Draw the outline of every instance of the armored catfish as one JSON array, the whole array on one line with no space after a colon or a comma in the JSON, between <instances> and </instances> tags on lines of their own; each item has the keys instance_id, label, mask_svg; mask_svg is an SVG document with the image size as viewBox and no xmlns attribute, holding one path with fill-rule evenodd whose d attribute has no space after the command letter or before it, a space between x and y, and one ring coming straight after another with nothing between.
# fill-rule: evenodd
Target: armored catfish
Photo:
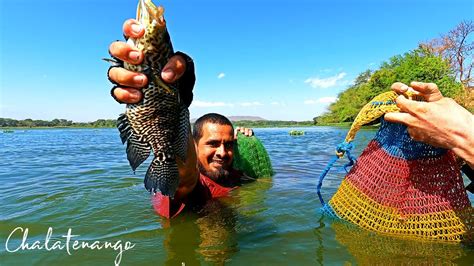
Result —
<instances>
[{"instance_id":1,"label":"armored catfish","mask_svg":"<svg viewBox=\"0 0 474 266\"><path fill-rule=\"evenodd\" d=\"M142 101L136 104L127 104L125 113L119 116L117 123L122 143L126 144L126 151L128 160L133 171L148 158L151 151L154 157L147 171L144 181L145 186L147 190L154 193L158 190L164 195L173 197L179 183L178 168L176 158L186 161L186 156L190 126L188 109L181 99L176 85L164 83L161 77L161 72L168 60L173 54L173 48L163 15L165 9L156 6L149 0L140 0L137 9L137 19L145 28L145 33L143 37L138 39L129 39L128 42L134 45L144 52L144 62L139 65L124 63L124 67L128 70L145 73L149 80L148 85L142 89L143 97Z\"/></svg>"}]
</instances>

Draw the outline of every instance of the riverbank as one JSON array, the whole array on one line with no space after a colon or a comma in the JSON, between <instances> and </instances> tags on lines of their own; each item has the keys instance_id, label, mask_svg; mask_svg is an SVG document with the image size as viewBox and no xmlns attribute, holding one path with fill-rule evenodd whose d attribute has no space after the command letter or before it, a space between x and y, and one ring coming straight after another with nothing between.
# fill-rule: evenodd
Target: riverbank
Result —
<instances>
[{"instance_id":1,"label":"riverbank","mask_svg":"<svg viewBox=\"0 0 474 266\"><path fill-rule=\"evenodd\" d=\"M82 126L73 126L69 127L65 126L55 127L48 127L41 126L37 127L0 127L0 132L4 131L13 130L30 130L49 129L97 129L112 128L116 128L114 127L102 127Z\"/></svg>"},{"instance_id":2,"label":"riverbank","mask_svg":"<svg viewBox=\"0 0 474 266\"><path fill-rule=\"evenodd\" d=\"M260 128L297 128L320 127L328 127L349 128L352 124L352 122L345 122L341 123L328 123L313 125L300 124L296 125L295 124L279 125L267 124L269 125L256 125L241 123L234 123L234 127ZM117 128L115 127L105 127L83 126L61 126L59 127L0 127L0 133L10 133L4 131L14 131L23 130L21 131L30 130L54 129L100 129ZM379 124L364 126L365 127L373 127L378 128Z\"/></svg>"}]
</instances>

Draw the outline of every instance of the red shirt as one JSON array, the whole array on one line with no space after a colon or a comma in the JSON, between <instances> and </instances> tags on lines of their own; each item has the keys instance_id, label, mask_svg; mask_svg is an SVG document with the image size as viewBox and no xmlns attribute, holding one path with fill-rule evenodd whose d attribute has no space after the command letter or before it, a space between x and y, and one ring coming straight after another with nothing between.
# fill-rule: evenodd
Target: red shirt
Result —
<instances>
[{"instance_id":1,"label":"red shirt","mask_svg":"<svg viewBox=\"0 0 474 266\"><path fill-rule=\"evenodd\" d=\"M230 182L229 186L224 186L217 183L210 178L201 174L195 188L193 190L183 201L177 204L172 202L169 196L163 196L160 192L156 193L154 197L152 197L152 203L155 210L158 214L166 218L173 218L183 211L187 207L192 209L201 207L210 199L228 196L230 191L240 186L240 181L242 174L241 172L232 170L229 179L235 182Z\"/></svg>"}]
</instances>

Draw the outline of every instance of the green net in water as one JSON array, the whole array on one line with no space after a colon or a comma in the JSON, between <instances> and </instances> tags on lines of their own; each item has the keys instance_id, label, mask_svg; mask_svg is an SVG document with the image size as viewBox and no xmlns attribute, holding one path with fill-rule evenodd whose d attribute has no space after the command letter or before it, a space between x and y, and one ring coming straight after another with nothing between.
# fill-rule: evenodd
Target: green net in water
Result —
<instances>
[{"instance_id":1,"label":"green net in water","mask_svg":"<svg viewBox=\"0 0 474 266\"><path fill-rule=\"evenodd\" d=\"M234 157L233 166L234 168L243 172L247 175L256 178L266 177L270 177L274 174L271 163L270 158L265 148L258 138L254 136L248 137L239 132L237 136L237 144L234 148Z\"/></svg>"}]
</instances>

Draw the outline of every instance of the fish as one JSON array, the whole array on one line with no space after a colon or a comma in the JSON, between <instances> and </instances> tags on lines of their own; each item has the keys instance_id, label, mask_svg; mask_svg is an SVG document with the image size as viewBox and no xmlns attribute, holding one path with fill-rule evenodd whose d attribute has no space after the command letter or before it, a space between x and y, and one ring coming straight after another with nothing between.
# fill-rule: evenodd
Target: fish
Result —
<instances>
[{"instance_id":1,"label":"fish","mask_svg":"<svg viewBox=\"0 0 474 266\"><path fill-rule=\"evenodd\" d=\"M154 194L159 190L162 195L173 197L179 185L179 174L176 159L180 159L182 162L186 161L186 156L190 129L189 110L180 97L178 84L166 84L161 77L161 72L163 68L174 53L173 48L164 17L164 10L162 6L157 6L150 0L139 0L137 8L137 19L145 28L145 33L143 37L137 39L129 38L126 42L137 47L145 54L142 64L135 65L124 62L124 68L131 71L144 73L148 78L148 85L142 89L143 99L135 104L127 104L125 112L118 117L117 124L122 144L126 144L126 155L133 172L153 153L153 158L149 166L144 179L145 189Z\"/></svg>"}]
</instances>

